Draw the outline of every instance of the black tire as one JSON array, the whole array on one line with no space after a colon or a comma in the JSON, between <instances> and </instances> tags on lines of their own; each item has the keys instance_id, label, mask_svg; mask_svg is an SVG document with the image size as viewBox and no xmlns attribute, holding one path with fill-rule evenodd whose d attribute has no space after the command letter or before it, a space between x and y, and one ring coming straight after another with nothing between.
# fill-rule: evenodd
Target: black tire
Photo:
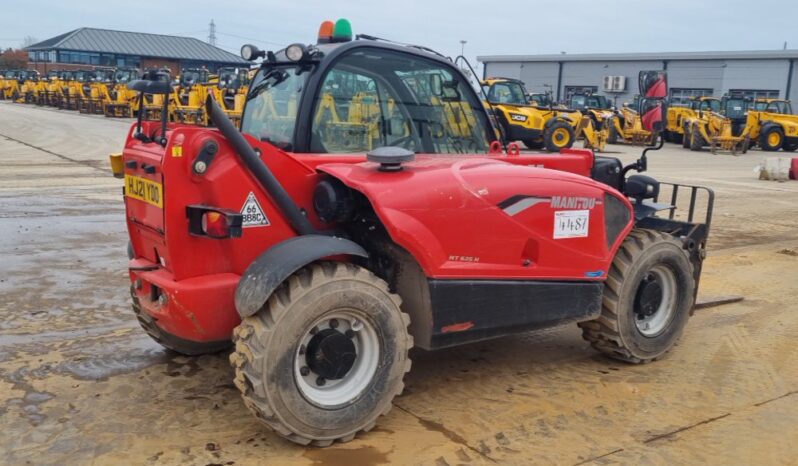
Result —
<instances>
[{"instance_id":1,"label":"black tire","mask_svg":"<svg viewBox=\"0 0 798 466\"><path fill-rule=\"evenodd\" d=\"M661 357L673 347L681 335L693 308L695 285L692 266L681 243L670 235L650 230L634 229L624 241L613 262L605 284L601 315L597 319L579 324L583 331L583 337L596 349L613 358L631 363L646 363ZM672 272L674 293L670 299L672 303L670 315L658 334L645 335L638 325L641 309L639 301L644 280L648 280L656 268Z\"/></svg>"},{"instance_id":2,"label":"black tire","mask_svg":"<svg viewBox=\"0 0 798 466\"><path fill-rule=\"evenodd\" d=\"M550 152L559 152L563 149L572 148L575 138L574 128L569 124L563 121L556 121L545 128L543 135L543 139L546 150Z\"/></svg>"},{"instance_id":3,"label":"black tire","mask_svg":"<svg viewBox=\"0 0 798 466\"><path fill-rule=\"evenodd\" d=\"M535 150L539 150L543 148L544 147L544 143L542 139L535 140L529 139L525 139L527 140L522 140L522 142L528 149Z\"/></svg>"},{"instance_id":4,"label":"black tire","mask_svg":"<svg viewBox=\"0 0 798 466\"><path fill-rule=\"evenodd\" d=\"M777 151L782 148L784 141L784 132L779 126L771 126L764 129L760 135L759 140L759 146L765 151Z\"/></svg>"},{"instance_id":5,"label":"black tire","mask_svg":"<svg viewBox=\"0 0 798 466\"><path fill-rule=\"evenodd\" d=\"M786 140L785 140L782 146L782 150L789 152L795 152L798 148L798 142L790 142Z\"/></svg>"},{"instance_id":6,"label":"black tire","mask_svg":"<svg viewBox=\"0 0 798 466\"><path fill-rule=\"evenodd\" d=\"M690 146L691 138L692 138L689 126L685 124L683 127L682 143L682 147L689 150Z\"/></svg>"},{"instance_id":7,"label":"black tire","mask_svg":"<svg viewBox=\"0 0 798 466\"><path fill-rule=\"evenodd\" d=\"M690 132L690 147L689 147L691 151L701 151L702 149L707 143L702 136L697 128L693 128Z\"/></svg>"},{"instance_id":8,"label":"black tire","mask_svg":"<svg viewBox=\"0 0 798 466\"><path fill-rule=\"evenodd\" d=\"M608 132L607 143L612 144L617 144L619 136L617 130L615 126L615 119L614 117L607 120L608 128Z\"/></svg>"},{"instance_id":9,"label":"black tire","mask_svg":"<svg viewBox=\"0 0 798 466\"><path fill-rule=\"evenodd\" d=\"M401 393L404 387L403 378L411 363L407 353L414 342L407 329L411 319L400 310L401 299L390 292L386 283L367 270L351 264L328 262L305 267L284 282L256 315L246 318L234 331L235 351L229 358L235 369L235 384L241 392L245 405L267 426L288 440L304 445L327 446L336 441L345 442L354 439L355 435L373 428L379 416L387 414L391 408L393 398ZM338 313L343 309L354 312L355 320L360 319L376 337L379 361L372 375L365 378L367 384L355 395L331 405L323 405L306 391L326 385L324 380L319 384L311 355L320 353L309 349L317 336L347 326L349 322L324 327L325 317ZM336 383L348 383L346 377L369 353L364 352ZM369 331L361 330L358 335L361 348ZM307 379L316 380L315 387L302 388L302 384L310 385ZM301 360L303 348L307 350L305 360ZM346 335L353 339L350 326ZM311 339L303 344L309 334Z\"/></svg>"},{"instance_id":10,"label":"black tire","mask_svg":"<svg viewBox=\"0 0 798 466\"><path fill-rule=\"evenodd\" d=\"M141 309L139 300L131 286L132 305L133 311L140 325L149 336L159 344L167 349L184 355L193 356L216 353L226 349L232 345L232 341L227 341L203 343L190 341L180 338L166 332L160 328L152 317Z\"/></svg>"}]
</instances>

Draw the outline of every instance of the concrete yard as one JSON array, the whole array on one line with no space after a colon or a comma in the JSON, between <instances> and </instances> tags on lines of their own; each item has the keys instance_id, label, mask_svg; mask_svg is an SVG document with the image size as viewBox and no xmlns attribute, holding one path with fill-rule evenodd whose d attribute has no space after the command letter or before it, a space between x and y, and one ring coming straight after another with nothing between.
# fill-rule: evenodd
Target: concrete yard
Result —
<instances>
[{"instance_id":1,"label":"concrete yard","mask_svg":"<svg viewBox=\"0 0 798 466\"><path fill-rule=\"evenodd\" d=\"M673 144L649 156L650 175L662 180L710 186L718 195L700 294L705 297L740 294L745 301L696 311L680 343L664 360L636 367L609 360L591 349L575 326L539 334L520 335L437 352L412 351L413 369L406 378L406 390L377 428L351 442L313 450L284 441L261 426L242 404L226 354L193 358L175 355L162 349L140 329L130 309L122 183L111 176L106 154L120 151L131 122L0 102L0 427L0 464L371 465L384 464L463 465L496 464L798 464L798 181L780 183L756 180L753 169L766 154L755 150L741 156L691 152ZM610 150L628 163L639 156L639 148L610 145Z\"/></svg>"}]
</instances>

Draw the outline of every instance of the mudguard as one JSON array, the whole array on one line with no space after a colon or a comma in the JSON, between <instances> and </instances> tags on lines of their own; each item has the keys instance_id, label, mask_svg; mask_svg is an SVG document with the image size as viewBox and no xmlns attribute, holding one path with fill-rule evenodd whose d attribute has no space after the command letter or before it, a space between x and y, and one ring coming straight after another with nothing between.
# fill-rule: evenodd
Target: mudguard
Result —
<instances>
[{"instance_id":1,"label":"mudguard","mask_svg":"<svg viewBox=\"0 0 798 466\"><path fill-rule=\"evenodd\" d=\"M235 303L237 311L242 318L253 315L260 310L277 287L298 270L314 261L327 257L341 255L368 257L368 253L359 245L347 239L318 235L304 235L289 239L279 243L263 253L248 266L240 280L235 293Z\"/></svg>"}]
</instances>

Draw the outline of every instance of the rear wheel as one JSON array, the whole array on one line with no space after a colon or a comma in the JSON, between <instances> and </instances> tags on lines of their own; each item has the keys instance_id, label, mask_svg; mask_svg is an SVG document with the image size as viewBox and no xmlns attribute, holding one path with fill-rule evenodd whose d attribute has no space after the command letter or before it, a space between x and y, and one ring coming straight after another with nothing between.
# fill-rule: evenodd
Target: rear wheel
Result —
<instances>
[{"instance_id":1,"label":"rear wheel","mask_svg":"<svg viewBox=\"0 0 798 466\"><path fill-rule=\"evenodd\" d=\"M185 340L166 332L157 325L156 320L144 311L140 305L139 299L131 285L131 294L133 303L132 307L138 321L141 326L148 335L159 344L165 348L182 354L190 356L215 353L231 347L231 341L201 343ZM130 249L128 253L130 256Z\"/></svg>"},{"instance_id":2,"label":"rear wheel","mask_svg":"<svg viewBox=\"0 0 798 466\"><path fill-rule=\"evenodd\" d=\"M783 151L792 152L798 150L798 142L789 142L785 140L782 146Z\"/></svg>"},{"instance_id":3,"label":"rear wheel","mask_svg":"<svg viewBox=\"0 0 798 466\"><path fill-rule=\"evenodd\" d=\"M245 405L266 425L288 440L305 445L327 446L336 441L349 441L359 432L372 429L378 417L391 410L393 398L403 391L403 376L411 368L408 353L413 341L408 332L409 317L400 310L401 298L389 292L387 284L367 270L350 264L327 262L306 267L288 279L273 295L258 313L245 319L234 331L235 352L229 357L236 374L234 382L241 391Z\"/></svg>"},{"instance_id":4,"label":"rear wheel","mask_svg":"<svg viewBox=\"0 0 798 466\"><path fill-rule=\"evenodd\" d=\"M615 126L615 118L611 118L607 120L608 132L607 143L612 144L617 144L619 135Z\"/></svg>"},{"instance_id":5,"label":"rear wheel","mask_svg":"<svg viewBox=\"0 0 798 466\"><path fill-rule=\"evenodd\" d=\"M597 319L579 324L583 331L583 336L596 349L616 359L632 363L645 363L659 358L672 348L682 333L693 307L695 285L692 266L680 242L669 235L650 230L636 229L631 232L620 248L612 264L605 286L601 316Z\"/></svg>"},{"instance_id":6,"label":"rear wheel","mask_svg":"<svg viewBox=\"0 0 798 466\"><path fill-rule=\"evenodd\" d=\"M544 130L544 134L543 138L546 149L551 152L559 152L563 149L572 147L575 136L573 127L569 124L563 121L556 121Z\"/></svg>"},{"instance_id":7,"label":"rear wheel","mask_svg":"<svg viewBox=\"0 0 798 466\"><path fill-rule=\"evenodd\" d=\"M779 151L784 143L784 133L782 129L776 126L771 126L762 132L759 139L759 146L765 151Z\"/></svg>"},{"instance_id":8,"label":"rear wheel","mask_svg":"<svg viewBox=\"0 0 798 466\"><path fill-rule=\"evenodd\" d=\"M681 143L683 148L688 149L690 148L691 136L690 128L686 123L683 127L683 132L682 139Z\"/></svg>"}]
</instances>

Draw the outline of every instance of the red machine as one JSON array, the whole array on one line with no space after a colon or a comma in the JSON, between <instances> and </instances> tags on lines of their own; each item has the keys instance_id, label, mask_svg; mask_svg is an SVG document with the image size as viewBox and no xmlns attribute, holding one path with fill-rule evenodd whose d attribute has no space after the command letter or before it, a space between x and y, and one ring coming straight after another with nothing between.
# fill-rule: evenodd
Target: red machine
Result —
<instances>
[{"instance_id":1,"label":"red machine","mask_svg":"<svg viewBox=\"0 0 798 466\"><path fill-rule=\"evenodd\" d=\"M711 191L705 223L693 222L693 201L687 222L674 220L673 206L656 203L661 183L643 175L625 176L630 170L646 170L646 156L631 166L578 149L555 154L503 154L486 111L468 80L451 62L424 48L396 44L365 35L352 40L348 21L323 24L317 45L294 44L274 54L243 46L244 59L264 59L251 85L239 131L210 98L206 110L216 129L140 121L132 127L124 151L125 200L131 245L130 274L134 309L144 329L163 346L185 354L211 353L236 344L231 358L246 405L269 427L294 442L325 446L371 428L402 388L410 346L432 349L571 322L579 323L588 342L610 356L637 364L658 358L671 348L682 331L694 304L711 216ZM155 76L129 85L142 93L168 93L168 85Z\"/></svg>"}]
</instances>

